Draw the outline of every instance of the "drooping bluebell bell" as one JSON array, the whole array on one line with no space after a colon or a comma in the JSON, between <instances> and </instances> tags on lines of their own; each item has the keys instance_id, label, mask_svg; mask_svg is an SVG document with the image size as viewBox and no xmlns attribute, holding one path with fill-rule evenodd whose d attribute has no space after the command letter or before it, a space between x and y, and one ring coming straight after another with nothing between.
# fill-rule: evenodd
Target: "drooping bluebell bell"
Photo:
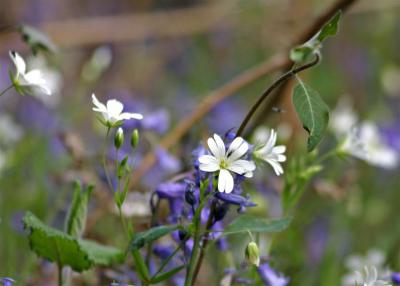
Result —
<instances>
[{"instance_id":1,"label":"drooping bluebell bell","mask_svg":"<svg viewBox=\"0 0 400 286\"><path fill-rule=\"evenodd\" d=\"M290 279L277 272L273 269L270 267L268 263L263 263L257 268L258 274L259 272L260 277L265 284L267 286L285 286L289 284Z\"/></svg>"},{"instance_id":2,"label":"drooping bluebell bell","mask_svg":"<svg viewBox=\"0 0 400 286\"><path fill-rule=\"evenodd\" d=\"M253 207L257 205L254 202L250 201L250 197L249 196L245 197L242 196L237 194L231 193L229 194L219 192L215 194L216 197L222 201L227 203L230 204L239 206L238 212L239 211L243 211L248 207Z\"/></svg>"},{"instance_id":3,"label":"drooping bluebell bell","mask_svg":"<svg viewBox=\"0 0 400 286\"><path fill-rule=\"evenodd\" d=\"M393 283L396 283L396 285L400 285L400 272L393 272L391 275L391 279Z\"/></svg>"},{"instance_id":4,"label":"drooping bluebell bell","mask_svg":"<svg viewBox=\"0 0 400 286\"><path fill-rule=\"evenodd\" d=\"M13 286L16 281L11 278L5 277L4 278L0 278L0 282L2 283L2 286Z\"/></svg>"}]
</instances>

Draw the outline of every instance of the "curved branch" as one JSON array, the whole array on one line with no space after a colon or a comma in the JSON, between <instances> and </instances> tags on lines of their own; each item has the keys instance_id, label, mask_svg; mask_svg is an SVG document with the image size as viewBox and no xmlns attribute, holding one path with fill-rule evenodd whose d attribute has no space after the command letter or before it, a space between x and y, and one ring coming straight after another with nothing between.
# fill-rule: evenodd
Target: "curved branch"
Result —
<instances>
[{"instance_id":1,"label":"curved branch","mask_svg":"<svg viewBox=\"0 0 400 286\"><path fill-rule=\"evenodd\" d=\"M269 73L279 70L285 70L290 67L292 63L288 57L288 51L276 55L262 63L245 71L220 88L209 93L193 112L183 119L180 122L175 128L160 141L160 148L168 149L175 145L190 129L196 123L212 109L213 107L224 99L232 95L244 87ZM301 44L306 41L320 29L321 25L327 21L340 9L344 11L357 0L338 0L320 16L306 29L302 32L290 46L291 47ZM139 168L134 173L131 182L131 186L137 183L140 179L154 164L156 160L155 156L153 152L149 152L145 156L141 163Z\"/></svg>"},{"instance_id":2,"label":"curved branch","mask_svg":"<svg viewBox=\"0 0 400 286\"><path fill-rule=\"evenodd\" d=\"M282 75L270 85L270 87L266 90L264 92L259 98L249 111L248 113L242 122L240 126L236 135L240 137L244 130L244 129L258 108L262 103L274 89L287 80L298 73L314 66L320 61L320 57L317 53L315 59L315 60L311 62L291 70L287 72Z\"/></svg>"}]
</instances>

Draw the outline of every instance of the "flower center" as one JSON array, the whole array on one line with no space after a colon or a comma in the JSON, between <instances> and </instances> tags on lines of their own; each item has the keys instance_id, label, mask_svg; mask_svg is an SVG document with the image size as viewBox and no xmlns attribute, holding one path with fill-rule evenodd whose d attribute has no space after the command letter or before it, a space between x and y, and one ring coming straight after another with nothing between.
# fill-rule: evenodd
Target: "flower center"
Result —
<instances>
[{"instance_id":1,"label":"flower center","mask_svg":"<svg viewBox=\"0 0 400 286\"><path fill-rule=\"evenodd\" d=\"M221 159L220 164L220 168L223 169L227 169L228 168L228 164L225 159Z\"/></svg>"}]
</instances>

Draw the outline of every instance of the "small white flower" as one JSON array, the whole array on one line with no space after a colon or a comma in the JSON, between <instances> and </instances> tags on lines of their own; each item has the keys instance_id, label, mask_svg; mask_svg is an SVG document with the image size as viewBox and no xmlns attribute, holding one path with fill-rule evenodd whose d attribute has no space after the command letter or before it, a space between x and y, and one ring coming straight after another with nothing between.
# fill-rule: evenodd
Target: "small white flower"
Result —
<instances>
[{"instance_id":1,"label":"small white flower","mask_svg":"<svg viewBox=\"0 0 400 286\"><path fill-rule=\"evenodd\" d=\"M104 103L99 102L95 95L96 94L92 94L92 101L95 106L93 110L101 113L107 125L112 125L118 122L125 120L133 119L137 119L141 120L143 117L141 114L137 113L132 113L122 112L123 110L123 104L117 100L116 99L108 100L106 105L102 104Z\"/></svg>"},{"instance_id":2,"label":"small white flower","mask_svg":"<svg viewBox=\"0 0 400 286\"><path fill-rule=\"evenodd\" d=\"M266 132L256 134L256 139L258 142L253 153L255 157L264 161L270 164L273 168L275 172L278 176L284 173L283 169L280 163L286 161L286 157L284 154L286 150L286 146L282 145L275 146L277 138L277 133L272 128L268 136Z\"/></svg>"},{"instance_id":3,"label":"small white flower","mask_svg":"<svg viewBox=\"0 0 400 286\"><path fill-rule=\"evenodd\" d=\"M256 167L253 161L248 161L240 158L245 155L249 148L247 143L240 137L236 137L230 145L227 151L221 137L214 133L214 138L210 137L207 142L212 155L203 155L199 157L200 167L199 165L200 170L207 172L214 172L219 171L218 182L218 188L219 192L231 193L234 186L234 180L231 172L251 178Z\"/></svg>"},{"instance_id":4,"label":"small white flower","mask_svg":"<svg viewBox=\"0 0 400 286\"><path fill-rule=\"evenodd\" d=\"M348 154L365 161L371 165L388 169L392 169L398 167L399 158L399 154L394 150L385 144L382 139L376 126L369 122L365 122L351 129L347 134L339 150L344 153Z\"/></svg>"},{"instance_id":5,"label":"small white flower","mask_svg":"<svg viewBox=\"0 0 400 286\"><path fill-rule=\"evenodd\" d=\"M383 280L378 280L378 274L377 269L373 266L365 266L362 273L361 273L357 271L355 272L356 276L356 280L355 283L356 286L390 286L392 285Z\"/></svg>"},{"instance_id":6,"label":"small white flower","mask_svg":"<svg viewBox=\"0 0 400 286\"><path fill-rule=\"evenodd\" d=\"M47 85L47 83L42 74L40 70L36 69L32 70L28 72L26 70L26 64L23 58L17 53L13 51L9 52L10 57L14 64L16 68L16 74L14 75L13 82L17 90L20 88L38 88L46 94L51 96L51 92Z\"/></svg>"}]
</instances>

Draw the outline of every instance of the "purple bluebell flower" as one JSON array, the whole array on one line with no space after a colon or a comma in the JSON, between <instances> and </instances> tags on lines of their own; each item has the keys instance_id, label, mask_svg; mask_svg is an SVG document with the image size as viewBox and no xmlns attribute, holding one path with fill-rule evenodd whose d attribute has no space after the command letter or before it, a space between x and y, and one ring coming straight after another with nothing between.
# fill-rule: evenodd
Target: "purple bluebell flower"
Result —
<instances>
[{"instance_id":1,"label":"purple bluebell flower","mask_svg":"<svg viewBox=\"0 0 400 286\"><path fill-rule=\"evenodd\" d=\"M280 273L276 272L275 270L270 267L268 263L262 263L257 269L260 276L260 277L265 284L267 286L287 286L290 280L289 278L285 277Z\"/></svg>"},{"instance_id":2,"label":"purple bluebell flower","mask_svg":"<svg viewBox=\"0 0 400 286\"><path fill-rule=\"evenodd\" d=\"M250 201L250 197L249 196L245 197L242 196L237 194L231 193L225 193L219 192L215 194L215 198L216 197L222 201L227 203L230 204L239 206L238 212L239 211L244 211L246 207L253 207L257 205L255 203Z\"/></svg>"},{"instance_id":3,"label":"purple bluebell flower","mask_svg":"<svg viewBox=\"0 0 400 286\"><path fill-rule=\"evenodd\" d=\"M3 286L13 286L13 282L14 284L15 282L16 281L11 278L5 277L4 278L0 278L0 282L1 282Z\"/></svg>"},{"instance_id":4,"label":"purple bluebell flower","mask_svg":"<svg viewBox=\"0 0 400 286\"><path fill-rule=\"evenodd\" d=\"M171 255L174 251L174 247L171 245L164 245L158 244L153 247L153 253L158 257L162 259L165 259Z\"/></svg>"},{"instance_id":5,"label":"purple bluebell flower","mask_svg":"<svg viewBox=\"0 0 400 286\"><path fill-rule=\"evenodd\" d=\"M174 173L180 170L181 168L181 164L179 160L177 158L170 154L164 149L160 147L158 147L155 152L156 158L157 156L158 163L162 169L171 172L169 173Z\"/></svg>"},{"instance_id":6,"label":"purple bluebell flower","mask_svg":"<svg viewBox=\"0 0 400 286\"><path fill-rule=\"evenodd\" d=\"M400 272L394 272L391 274L391 278L392 282L398 284L396 285L400 285Z\"/></svg>"},{"instance_id":7,"label":"purple bluebell flower","mask_svg":"<svg viewBox=\"0 0 400 286\"><path fill-rule=\"evenodd\" d=\"M186 184L182 183L172 183L166 182L168 183L164 183L160 184L156 189L156 192L160 199L161 198L173 199L176 198L183 198L186 188Z\"/></svg>"}]
</instances>

